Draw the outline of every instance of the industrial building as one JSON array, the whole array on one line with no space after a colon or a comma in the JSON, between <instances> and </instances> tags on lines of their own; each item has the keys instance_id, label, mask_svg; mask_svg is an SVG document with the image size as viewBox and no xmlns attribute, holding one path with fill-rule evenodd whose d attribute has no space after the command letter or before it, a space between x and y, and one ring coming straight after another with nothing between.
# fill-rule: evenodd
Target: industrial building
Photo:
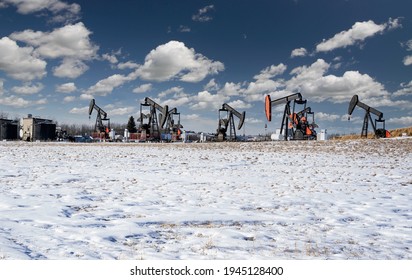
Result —
<instances>
[{"instance_id":1,"label":"industrial building","mask_svg":"<svg viewBox=\"0 0 412 280\"><path fill-rule=\"evenodd\" d=\"M17 140L19 137L19 125L18 121L16 121L5 119L0 119L0 139L1 141L6 140Z\"/></svg>"},{"instance_id":2,"label":"industrial building","mask_svg":"<svg viewBox=\"0 0 412 280\"><path fill-rule=\"evenodd\" d=\"M56 139L56 124L51 120L44 119L38 118L34 118L30 113L27 118L23 118L22 123L22 141L51 141Z\"/></svg>"}]
</instances>

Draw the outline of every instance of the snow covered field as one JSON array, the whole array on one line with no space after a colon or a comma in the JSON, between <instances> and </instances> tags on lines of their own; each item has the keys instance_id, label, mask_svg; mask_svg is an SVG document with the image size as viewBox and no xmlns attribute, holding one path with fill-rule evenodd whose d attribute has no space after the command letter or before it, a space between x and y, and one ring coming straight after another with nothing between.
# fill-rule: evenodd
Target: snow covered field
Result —
<instances>
[{"instance_id":1,"label":"snow covered field","mask_svg":"<svg viewBox=\"0 0 412 280\"><path fill-rule=\"evenodd\" d=\"M368 140L309 142L153 144L89 144L0 142L0 259L247 259L412 259L412 139Z\"/></svg>"}]
</instances>

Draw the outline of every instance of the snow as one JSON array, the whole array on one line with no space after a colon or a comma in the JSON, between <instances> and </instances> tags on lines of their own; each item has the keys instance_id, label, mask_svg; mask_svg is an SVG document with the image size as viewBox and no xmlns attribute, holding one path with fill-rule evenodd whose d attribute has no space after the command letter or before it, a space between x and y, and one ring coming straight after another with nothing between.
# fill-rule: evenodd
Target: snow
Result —
<instances>
[{"instance_id":1,"label":"snow","mask_svg":"<svg viewBox=\"0 0 412 280\"><path fill-rule=\"evenodd\" d=\"M147 259L151 260L204 259L208 260L233 259L412 259L412 139L369 140L292 142L155 144L98 143L94 144L0 142L0 259L55 259L59 260L80 259Z\"/></svg>"}]
</instances>

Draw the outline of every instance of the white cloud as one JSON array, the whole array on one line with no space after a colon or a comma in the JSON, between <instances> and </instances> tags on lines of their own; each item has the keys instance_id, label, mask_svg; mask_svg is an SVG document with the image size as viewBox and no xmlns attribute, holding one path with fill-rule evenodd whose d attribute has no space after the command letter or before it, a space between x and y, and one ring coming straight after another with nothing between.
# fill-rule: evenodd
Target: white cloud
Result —
<instances>
[{"instance_id":1,"label":"white cloud","mask_svg":"<svg viewBox=\"0 0 412 280\"><path fill-rule=\"evenodd\" d=\"M86 93L82 93L80 96L80 99L83 100L90 100L94 98L95 97L91 94Z\"/></svg>"},{"instance_id":2,"label":"white cloud","mask_svg":"<svg viewBox=\"0 0 412 280\"><path fill-rule=\"evenodd\" d=\"M140 65L131 61L130 61L123 63L119 63L117 66L117 68L122 70L127 69L136 69L140 67Z\"/></svg>"},{"instance_id":3,"label":"white cloud","mask_svg":"<svg viewBox=\"0 0 412 280\"><path fill-rule=\"evenodd\" d=\"M192 20L194 21L203 22L211 21L213 18L209 15L207 14L212 10L214 10L214 5L209 5L204 7L200 9L199 9L198 13L192 16Z\"/></svg>"},{"instance_id":4,"label":"white cloud","mask_svg":"<svg viewBox=\"0 0 412 280\"><path fill-rule=\"evenodd\" d=\"M178 79L187 82L198 82L202 80L207 76L212 74L216 74L224 69L223 63L217 61L213 61L200 54L195 53L195 50L187 48L182 42L175 41L171 41L167 43L159 46L153 50L146 56L144 65L139 68L137 73L142 80L165 81L173 79Z\"/></svg>"},{"instance_id":5,"label":"white cloud","mask_svg":"<svg viewBox=\"0 0 412 280\"><path fill-rule=\"evenodd\" d=\"M13 92L18 94L25 95L30 95L38 93L42 90L44 89L44 85L40 83L35 84L27 83L23 84L25 85L20 86L16 86L11 89Z\"/></svg>"},{"instance_id":6,"label":"white cloud","mask_svg":"<svg viewBox=\"0 0 412 280\"><path fill-rule=\"evenodd\" d=\"M63 60L62 64L57 67L53 68L53 72L54 76L62 78L70 78L74 79L80 76L88 70L89 68L85 63L80 60L68 58L63 59Z\"/></svg>"},{"instance_id":7,"label":"white cloud","mask_svg":"<svg viewBox=\"0 0 412 280\"><path fill-rule=\"evenodd\" d=\"M197 120L201 118L200 115L196 114L186 114L183 116L181 117L187 120Z\"/></svg>"},{"instance_id":8,"label":"white cloud","mask_svg":"<svg viewBox=\"0 0 412 280\"><path fill-rule=\"evenodd\" d=\"M261 119L251 118L247 118L246 116L245 123L250 124L254 124L263 123L263 120Z\"/></svg>"},{"instance_id":9,"label":"white cloud","mask_svg":"<svg viewBox=\"0 0 412 280\"><path fill-rule=\"evenodd\" d=\"M4 94L4 81L0 79L0 96Z\"/></svg>"},{"instance_id":10,"label":"white cloud","mask_svg":"<svg viewBox=\"0 0 412 280\"><path fill-rule=\"evenodd\" d=\"M219 90L220 86L216 83L215 79L211 79L204 87L204 90L209 91L215 91Z\"/></svg>"},{"instance_id":11,"label":"white cloud","mask_svg":"<svg viewBox=\"0 0 412 280\"><path fill-rule=\"evenodd\" d=\"M254 76L255 82L249 82L248 87L241 92L245 94L245 100L251 102L264 100L265 95L276 91L280 88L284 87L284 83L283 79L278 79L274 80L272 79L282 74L287 70L287 66L282 63L278 65L272 65L262 70L259 74Z\"/></svg>"},{"instance_id":12,"label":"white cloud","mask_svg":"<svg viewBox=\"0 0 412 280\"><path fill-rule=\"evenodd\" d=\"M9 6L7 5L12 5L17 7L17 12L21 14L27 14L36 13L40 12L47 11L51 12L54 16L53 21L58 22L70 21L78 19L81 10L80 5L74 3L70 4L57 0L3 0L0 4L0 9Z\"/></svg>"},{"instance_id":13,"label":"white cloud","mask_svg":"<svg viewBox=\"0 0 412 280\"><path fill-rule=\"evenodd\" d=\"M366 74L362 74L356 71L347 71L341 77L333 75L325 75L331 65L327 63L322 59L318 59L318 60L308 67L309 66L304 66L293 69L291 72L295 76L285 83L288 91L293 92L299 91L306 96L315 102L330 101L336 103L341 103L345 102L355 94L358 94L361 98L372 97L383 97L388 98L389 94L384 88L384 86Z\"/></svg>"},{"instance_id":14,"label":"white cloud","mask_svg":"<svg viewBox=\"0 0 412 280\"><path fill-rule=\"evenodd\" d=\"M6 72L7 75L15 79L19 80L28 81L43 78L46 74L46 67L47 63L43 60L39 59L33 52L33 47L19 47L16 42L7 37L0 38L0 70Z\"/></svg>"},{"instance_id":15,"label":"white cloud","mask_svg":"<svg viewBox=\"0 0 412 280\"><path fill-rule=\"evenodd\" d=\"M11 96L0 98L0 105L3 105L18 108L24 108L29 107L33 105L42 105L47 103L47 101L46 99L42 99L33 101L34 100L29 100L19 97L12 95Z\"/></svg>"},{"instance_id":16,"label":"white cloud","mask_svg":"<svg viewBox=\"0 0 412 280\"><path fill-rule=\"evenodd\" d=\"M252 105L247 103L242 100L234 100L236 101L232 101L227 104L236 110L239 111L242 109L247 109L252 107Z\"/></svg>"},{"instance_id":17,"label":"white cloud","mask_svg":"<svg viewBox=\"0 0 412 280\"><path fill-rule=\"evenodd\" d=\"M224 86L217 92L221 95L228 96L237 96L241 94L242 90L242 86L240 83L226 82Z\"/></svg>"},{"instance_id":18,"label":"white cloud","mask_svg":"<svg viewBox=\"0 0 412 280\"><path fill-rule=\"evenodd\" d=\"M412 81L411 81L407 84L403 83L399 86L401 86L401 89L393 93L395 94L392 94L396 97L401 96L412 95Z\"/></svg>"},{"instance_id":19,"label":"white cloud","mask_svg":"<svg viewBox=\"0 0 412 280\"><path fill-rule=\"evenodd\" d=\"M146 83L148 84L143 84L135 88L134 88L132 92L135 93L144 93L150 91L152 88L152 84L150 83Z\"/></svg>"},{"instance_id":20,"label":"white cloud","mask_svg":"<svg viewBox=\"0 0 412 280\"><path fill-rule=\"evenodd\" d=\"M50 32L46 32L27 30L20 32L11 33L11 38L15 40L21 41L36 47L36 53L46 58L57 58L68 57L83 60L89 60L94 59L99 48L91 42L90 38L91 32L86 28L82 22L80 22L75 24L62 27Z\"/></svg>"},{"instance_id":21,"label":"white cloud","mask_svg":"<svg viewBox=\"0 0 412 280\"><path fill-rule=\"evenodd\" d=\"M303 48L300 48L292 50L291 54L291 58L296 57L302 57L307 56L308 53L306 49L302 47Z\"/></svg>"},{"instance_id":22,"label":"white cloud","mask_svg":"<svg viewBox=\"0 0 412 280\"><path fill-rule=\"evenodd\" d=\"M71 78L76 78L78 77L88 70L88 66L83 62L95 59L97 56L98 46L94 45L91 41L89 37L91 33L84 25L84 24L80 22L73 25L67 25L50 32L46 32L27 30L20 32L16 32L11 34L12 39L23 42L34 47L34 54L43 58L54 59L62 58L63 60L61 65L53 69L54 75L58 77Z\"/></svg>"},{"instance_id":23,"label":"white cloud","mask_svg":"<svg viewBox=\"0 0 412 280\"><path fill-rule=\"evenodd\" d=\"M330 114L322 112L316 112L315 114L316 120L325 121L332 121L330 122L336 121L343 118L342 117L342 116L334 114Z\"/></svg>"},{"instance_id":24,"label":"white cloud","mask_svg":"<svg viewBox=\"0 0 412 280\"><path fill-rule=\"evenodd\" d=\"M115 74L107 78L101 80L84 92L85 94L89 94L90 95L95 94L103 96L105 96L113 91L114 89L115 88L120 86L127 82L132 80L133 79L129 77L131 76L126 76L118 74Z\"/></svg>"},{"instance_id":25,"label":"white cloud","mask_svg":"<svg viewBox=\"0 0 412 280\"><path fill-rule=\"evenodd\" d=\"M72 108L69 112L69 113L74 114L83 115L87 115L89 110L89 106L85 106L87 107L77 108L78 107Z\"/></svg>"},{"instance_id":26,"label":"white cloud","mask_svg":"<svg viewBox=\"0 0 412 280\"><path fill-rule=\"evenodd\" d=\"M71 93L77 90L77 88L75 84L71 82L72 83L67 83L56 86L56 90L57 92L66 93Z\"/></svg>"},{"instance_id":27,"label":"white cloud","mask_svg":"<svg viewBox=\"0 0 412 280\"><path fill-rule=\"evenodd\" d=\"M341 32L335 35L331 38L323 41L316 46L316 52L326 52L331 51L338 48L342 48L350 46L360 42L363 42L366 38L371 37L386 30L389 30L400 27L399 21L395 20L389 19L388 23L384 23L379 25L375 23L371 20L362 22L357 22L353 25L351 29Z\"/></svg>"},{"instance_id":28,"label":"white cloud","mask_svg":"<svg viewBox=\"0 0 412 280\"><path fill-rule=\"evenodd\" d=\"M407 66L412 65L412 55L408 55L410 56L406 56L403 61L404 65Z\"/></svg>"},{"instance_id":29,"label":"white cloud","mask_svg":"<svg viewBox=\"0 0 412 280\"><path fill-rule=\"evenodd\" d=\"M76 97L74 96L66 96L63 100L64 103L67 103L72 102L76 100Z\"/></svg>"},{"instance_id":30,"label":"white cloud","mask_svg":"<svg viewBox=\"0 0 412 280\"><path fill-rule=\"evenodd\" d=\"M181 25L180 26L178 30L178 32L184 33L188 33L191 32L191 28L187 26Z\"/></svg>"},{"instance_id":31,"label":"white cloud","mask_svg":"<svg viewBox=\"0 0 412 280\"><path fill-rule=\"evenodd\" d=\"M199 92L195 99L194 103L192 104L191 108L195 110L198 109L216 109L216 110L221 107L221 105L230 99L229 97L218 94L211 94L210 92L206 91L203 91Z\"/></svg>"},{"instance_id":32,"label":"white cloud","mask_svg":"<svg viewBox=\"0 0 412 280\"><path fill-rule=\"evenodd\" d=\"M254 76L254 79L259 80L267 80L275 77L282 74L286 71L287 67L287 66L282 63L278 65L272 65L268 67L261 71L259 75Z\"/></svg>"},{"instance_id":33,"label":"white cloud","mask_svg":"<svg viewBox=\"0 0 412 280\"><path fill-rule=\"evenodd\" d=\"M388 123L391 124L396 124L400 125L411 126L412 124L412 116L406 116L402 117L396 118L391 118L385 121Z\"/></svg>"},{"instance_id":34,"label":"white cloud","mask_svg":"<svg viewBox=\"0 0 412 280\"><path fill-rule=\"evenodd\" d=\"M112 64L116 64L118 63L118 59L117 59L116 55L112 54L106 54L108 53L102 55L103 60L107 60L108 61Z\"/></svg>"},{"instance_id":35,"label":"white cloud","mask_svg":"<svg viewBox=\"0 0 412 280\"><path fill-rule=\"evenodd\" d=\"M133 107L123 107L121 108L116 108L112 109L107 112L109 116L119 116L128 115L134 112L135 110L135 108Z\"/></svg>"},{"instance_id":36,"label":"white cloud","mask_svg":"<svg viewBox=\"0 0 412 280\"><path fill-rule=\"evenodd\" d=\"M410 40L409 40L405 43L404 43L401 45L405 46L408 51L412 51L412 39Z\"/></svg>"},{"instance_id":37,"label":"white cloud","mask_svg":"<svg viewBox=\"0 0 412 280\"><path fill-rule=\"evenodd\" d=\"M173 87L163 91L158 94L158 97L161 98L166 97L166 96L174 94L175 95L184 93L184 89L182 87L178 86L177 87Z\"/></svg>"}]
</instances>

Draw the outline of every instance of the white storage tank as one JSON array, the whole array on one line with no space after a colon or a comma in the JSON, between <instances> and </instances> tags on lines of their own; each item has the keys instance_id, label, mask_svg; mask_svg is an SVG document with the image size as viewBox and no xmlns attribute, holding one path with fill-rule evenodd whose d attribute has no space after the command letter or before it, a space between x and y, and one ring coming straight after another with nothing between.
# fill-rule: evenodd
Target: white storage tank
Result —
<instances>
[{"instance_id":1,"label":"white storage tank","mask_svg":"<svg viewBox=\"0 0 412 280\"><path fill-rule=\"evenodd\" d=\"M280 133L281 129L276 129L276 132L273 134L271 134L271 140L275 141L284 140L284 135Z\"/></svg>"},{"instance_id":2,"label":"white storage tank","mask_svg":"<svg viewBox=\"0 0 412 280\"><path fill-rule=\"evenodd\" d=\"M317 139L318 140L323 141L328 140L327 137L327 131L326 129L322 129L320 132L319 134L318 132Z\"/></svg>"}]
</instances>

